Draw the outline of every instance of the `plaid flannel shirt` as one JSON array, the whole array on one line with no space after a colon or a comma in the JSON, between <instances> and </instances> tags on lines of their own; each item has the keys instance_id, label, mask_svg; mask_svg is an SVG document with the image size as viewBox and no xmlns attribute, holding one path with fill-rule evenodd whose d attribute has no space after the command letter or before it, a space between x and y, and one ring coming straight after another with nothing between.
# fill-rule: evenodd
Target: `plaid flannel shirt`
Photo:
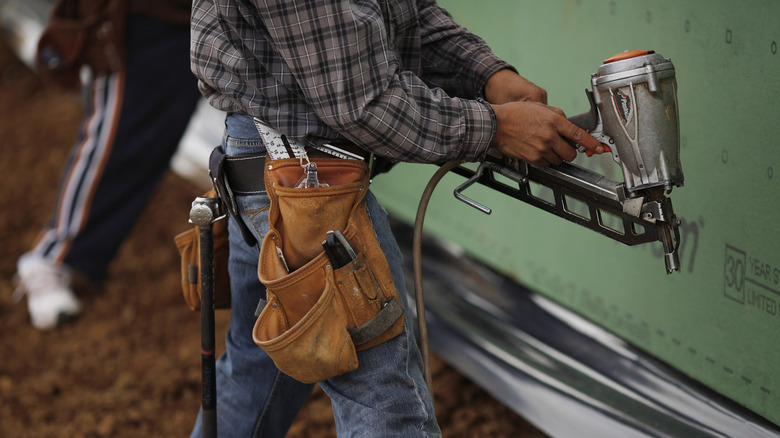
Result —
<instances>
[{"instance_id":1,"label":"plaid flannel shirt","mask_svg":"<svg viewBox=\"0 0 780 438\"><path fill-rule=\"evenodd\" d=\"M200 90L216 109L255 116L296 140L310 145L347 140L388 159L413 162L439 163L452 160L478 161L487 150L496 130L495 115L489 105L481 99L485 83L494 72L510 66L492 53L484 41L453 21L449 13L431 0L194 0L191 24L192 41L191 50L192 70L199 79Z\"/></svg>"}]
</instances>

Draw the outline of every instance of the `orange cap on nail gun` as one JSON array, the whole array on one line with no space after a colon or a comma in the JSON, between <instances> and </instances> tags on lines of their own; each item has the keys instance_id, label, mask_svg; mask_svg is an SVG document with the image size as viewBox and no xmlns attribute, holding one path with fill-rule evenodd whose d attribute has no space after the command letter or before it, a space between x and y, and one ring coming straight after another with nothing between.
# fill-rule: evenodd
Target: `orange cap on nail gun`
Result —
<instances>
[{"instance_id":1,"label":"orange cap on nail gun","mask_svg":"<svg viewBox=\"0 0 780 438\"><path fill-rule=\"evenodd\" d=\"M623 60L655 53L655 50L628 50L615 55L614 55L603 62L605 64L617 61Z\"/></svg>"}]
</instances>

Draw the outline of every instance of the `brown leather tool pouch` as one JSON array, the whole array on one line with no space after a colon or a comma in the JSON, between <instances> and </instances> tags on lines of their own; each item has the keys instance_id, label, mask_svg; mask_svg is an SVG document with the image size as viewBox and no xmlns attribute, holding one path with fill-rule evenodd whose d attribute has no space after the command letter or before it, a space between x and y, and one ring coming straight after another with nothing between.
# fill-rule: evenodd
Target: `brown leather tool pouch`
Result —
<instances>
[{"instance_id":1,"label":"brown leather tool pouch","mask_svg":"<svg viewBox=\"0 0 780 438\"><path fill-rule=\"evenodd\" d=\"M175 236L174 241L180 256L181 276L182 291L185 302L190 310L199 311L201 307L200 244L200 228L194 225L192 228ZM228 272L229 243L227 226L228 222L226 218L213 223L214 259L214 303L216 309L229 309L231 302L230 282ZM216 197L215 191L211 190L203 195L203 197Z\"/></svg>"},{"instance_id":2,"label":"brown leather tool pouch","mask_svg":"<svg viewBox=\"0 0 780 438\"><path fill-rule=\"evenodd\" d=\"M327 182L330 186L304 189L294 187L304 174L298 159L269 161L265 173L266 188L270 197L269 230L262 243L257 276L267 289L267 302L254 327L254 341L269 354L281 371L304 383L314 383L357 369L358 363L356 352L379 344L400 334L404 323L403 311L387 262L378 242L363 202L369 183L368 165L362 161L324 158L312 160L317 164L320 181ZM341 230L358 255L350 262L336 270L324 251L322 245L328 230Z\"/></svg>"}]
</instances>

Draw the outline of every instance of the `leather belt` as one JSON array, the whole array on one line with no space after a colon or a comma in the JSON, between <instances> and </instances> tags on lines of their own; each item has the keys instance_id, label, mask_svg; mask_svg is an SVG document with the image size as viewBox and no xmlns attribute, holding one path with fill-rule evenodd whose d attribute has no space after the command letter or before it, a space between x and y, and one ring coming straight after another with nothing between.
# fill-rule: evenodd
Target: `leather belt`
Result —
<instances>
[{"instance_id":1,"label":"leather belt","mask_svg":"<svg viewBox=\"0 0 780 438\"><path fill-rule=\"evenodd\" d=\"M245 195L262 194L266 193L264 181L264 175L266 156L264 153L244 156L225 156L223 172L229 189L233 194L240 195Z\"/></svg>"},{"instance_id":2,"label":"leather belt","mask_svg":"<svg viewBox=\"0 0 780 438\"><path fill-rule=\"evenodd\" d=\"M225 156L223 172L229 189L233 194L240 195L245 195L262 194L266 193L264 182L264 174L266 158L266 154L254 154L256 155L234 156ZM359 156L365 161L370 164L371 154L352 144L338 144L337 147ZM334 158L334 155L312 148L306 148L307 155L312 158Z\"/></svg>"}]
</instances>

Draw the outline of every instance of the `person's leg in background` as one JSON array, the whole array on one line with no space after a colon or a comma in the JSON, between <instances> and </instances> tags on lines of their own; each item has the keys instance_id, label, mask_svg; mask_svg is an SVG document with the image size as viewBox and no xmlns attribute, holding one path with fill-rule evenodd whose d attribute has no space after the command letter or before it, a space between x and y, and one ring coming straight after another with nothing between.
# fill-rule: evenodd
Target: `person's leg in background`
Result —
<instances>
[{"instance_id":1,"label":"person's leg in background","mask_svg":"<svg viewBox=\"0 0 780 438\"><path fill-rule=\"evenodd\" d=\"M85 114L78 137L62 175L58 194L51 222L43 229L31 250L20 258L18 265L20 284L16 296L26 293L31 321L38 329L49 329L80 314L81 307L72 289L70 272L82 273L94 286L102 282L109 264L158 185L166 170L200 97L196 81L189 67L189 26L173 25L142 16L131 16L128 22L126 43L127 65L126 70L93 78L85 91Z\"/></svg>"}]
</instances>

